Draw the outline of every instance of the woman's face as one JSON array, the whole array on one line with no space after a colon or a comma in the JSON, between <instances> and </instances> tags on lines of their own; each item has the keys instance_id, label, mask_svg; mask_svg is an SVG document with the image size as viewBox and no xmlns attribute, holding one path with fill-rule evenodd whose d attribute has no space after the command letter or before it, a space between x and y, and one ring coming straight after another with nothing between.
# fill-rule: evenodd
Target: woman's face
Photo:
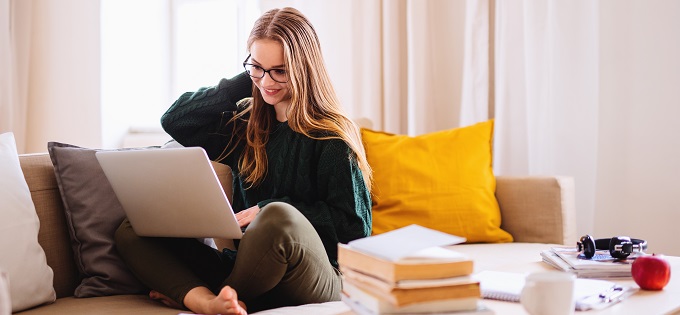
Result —
<instances>
[{"instance_id":1,"label":"woman's face","mask_svg":"<svg viewBox=\"0 0 680 315\"><path fill-rule=\"evenodd\" d=\"M277 82L272 77L272 73L276 77L278 81L281 81L281 74L285 72L285 68L283 48L279 42L267 39L261 39L253 42L250 48L251 57L247 62L259 67L267 71L272 70L266 74L261 78L250 77L260 91L265 102L269 104L274 105L277 112L277 119L283 113L290 103L291 98L288 83Z\"/></svg>"}]
</instances>

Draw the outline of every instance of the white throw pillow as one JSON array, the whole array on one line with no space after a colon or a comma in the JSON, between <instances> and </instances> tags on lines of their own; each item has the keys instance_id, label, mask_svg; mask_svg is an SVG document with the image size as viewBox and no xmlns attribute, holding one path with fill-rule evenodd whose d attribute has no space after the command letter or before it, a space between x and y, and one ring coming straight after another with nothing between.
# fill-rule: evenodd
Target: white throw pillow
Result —
<instances>
[{"instance_id":1,"label":"white throw pillow","mask_svg":"<svg viewBox=\"0 0 680 315\"><path fill-rule=\"evenodd\" d=\"M8 276L6 272L0 270L0 315L11 315L11 300L9 296L9 289Z\"/></svg>"},{"instance_id":2,"label":"white throw pillow","mask_svg":"<svg viewBox=\"0 0 680 315\"><path fill-rule=\"evenodd\" d=\"M47 264L44 251L38 242L39 221L28 186L23 175L20 165L13 133L2 133L0 137L0 201L0 255L0 270L4 270L9 275L10 295L13 313L42 304L55 301L56 295L53 285L53 271Z\"/></svg>"}]
</instances>

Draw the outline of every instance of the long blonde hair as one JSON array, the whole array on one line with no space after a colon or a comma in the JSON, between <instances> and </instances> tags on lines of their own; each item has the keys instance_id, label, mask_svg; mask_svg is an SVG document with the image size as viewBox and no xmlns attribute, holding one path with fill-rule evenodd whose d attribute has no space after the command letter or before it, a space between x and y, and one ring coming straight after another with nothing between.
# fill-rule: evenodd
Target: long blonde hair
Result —
<instances>
[{"instance_id":1,"label":"long blonde hair","mask_svg":"<svg viewBox=\"0 0 680 315\"><path fill-rule=\"evenodd\" d=\"M255 23L247 42L249 49L256 40L269 39L282 43L284 54L285 66L289 79L288 83L291 94L291 104L288 108L288 124L291 129L308 137L319 140L340 139L348 145L353 153L347 158L355 158L362 173L366 186L370 191L372 182L372 171L368 163L362 142L359 127L342 112L340 104L325 67L318 37L313 27L304 15L294 8L287 7L280 9L272 9L263 14ZM232 119L233 122L250 112L245 137L247 144L239 163L239 172L250 186L255 186L262 182L267 172L267 159L265 146L269 138L269 132L276 115L273 107L266 105L258 88L253 85L253 99L248 108Z\"/></svg>"}]
</instances>

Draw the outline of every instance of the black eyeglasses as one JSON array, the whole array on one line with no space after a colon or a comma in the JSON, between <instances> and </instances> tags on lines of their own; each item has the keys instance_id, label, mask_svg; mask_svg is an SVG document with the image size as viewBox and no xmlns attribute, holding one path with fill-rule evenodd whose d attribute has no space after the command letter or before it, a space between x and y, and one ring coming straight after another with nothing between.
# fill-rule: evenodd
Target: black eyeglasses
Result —
<instances>
[{"instance_id":1,"label":"black eyeglasses","mask_svg":"<svg viewBox=\"0 0 680 315\"><path fill-rule=\"evenodd\" d=\"M266 70L261 67L257 65L245 62L250 58L250 54L246 59L243 64L245 70L251 77L260 79L264 77L267 72L273 80L280 83L288 83L288 75L286 70L282 69L270 69Z\"/></svg>"}]
</instances>

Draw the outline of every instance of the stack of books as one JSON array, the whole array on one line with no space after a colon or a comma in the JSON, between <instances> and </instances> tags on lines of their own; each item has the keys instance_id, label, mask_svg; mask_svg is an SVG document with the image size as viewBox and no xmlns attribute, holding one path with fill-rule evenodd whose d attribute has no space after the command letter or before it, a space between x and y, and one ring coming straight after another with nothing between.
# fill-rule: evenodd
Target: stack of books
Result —
<instances>
[{"instance_id":1,"label":"stack of books","mask_svg":"<svg viewBox=\"0 0 680 315\"><path fill-rule=\"evenodd\" d=\"M589 259L584 257L575 247L553 247L548 250L541 251L542 261L559 270L576 274L580 278L631 278L631 269L632 263L638 255L634 254L623 260L613 258L608 251L597 251L594 257Z\"/></svg>"},{"instance_id":2,"label":"stack of books","mask_svg":"<svg viewBox=\"0 0 680 315\"><path fill-rule=\"evenodd\" d=\"M481 304L480 283L471 276L473 269L473 260L462 254L451 249L437 246L419 249L407 255L398 255L390 257L389 247L399 247L401 243L388 243L374 251L361 246L354 246L351 241L348 245L338 244L338 260L343 277L343 301L347 304L358 314L472 314L493 314L493 312ZM405 232L407 239L410 232ZM371 245L381 245L379 242Z\"/></svg>"}]
</instances>

